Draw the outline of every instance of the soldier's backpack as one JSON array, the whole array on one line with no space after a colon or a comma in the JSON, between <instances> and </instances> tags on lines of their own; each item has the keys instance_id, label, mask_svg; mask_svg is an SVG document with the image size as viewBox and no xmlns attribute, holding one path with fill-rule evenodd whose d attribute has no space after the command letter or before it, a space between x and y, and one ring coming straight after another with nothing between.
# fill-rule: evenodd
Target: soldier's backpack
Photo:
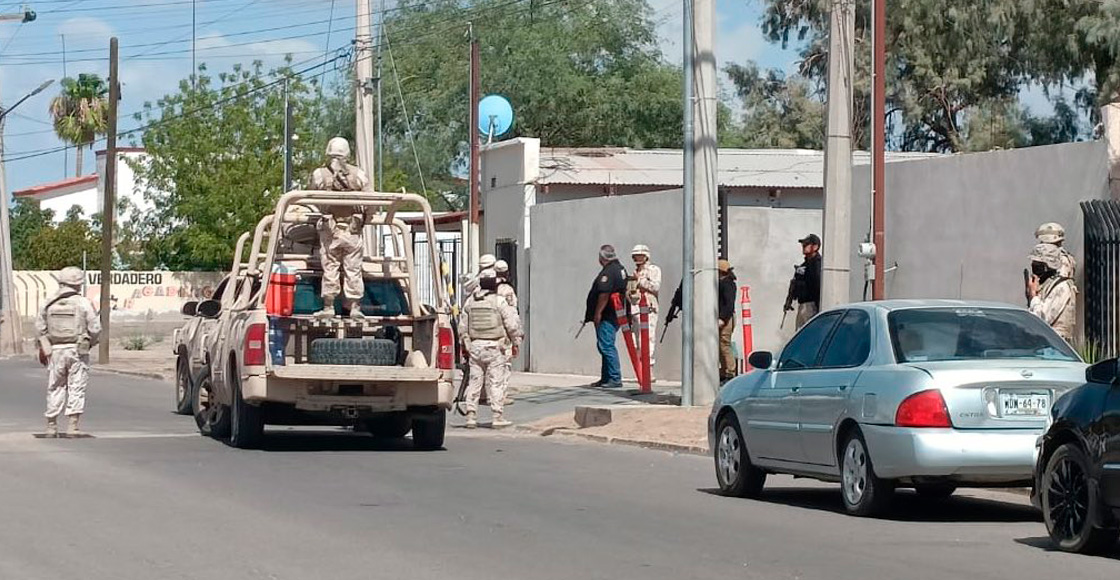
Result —
<instances>
[{"instance_id":1,"label":"soldier's backpack","mask_svg":"<svg viewBox=\"0 0 1120 580\"><path fill-rule=\"evenodd\" d=\"M71 299L79 295L75 292L69 292L58 295L46 308L46 335L52 345L63 344L74 344L79 342L83 334L82 312L77 300Z\"/></svg>"}]
</instances>

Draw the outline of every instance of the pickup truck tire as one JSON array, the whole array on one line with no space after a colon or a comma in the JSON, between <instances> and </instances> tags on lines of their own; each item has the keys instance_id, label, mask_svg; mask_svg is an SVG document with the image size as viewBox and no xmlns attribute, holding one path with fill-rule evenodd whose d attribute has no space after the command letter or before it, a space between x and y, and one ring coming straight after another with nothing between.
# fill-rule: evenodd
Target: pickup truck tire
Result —
<instances>
[{"instance_id":1,"label":"pickup truck tire","mask_svg":"<svg viewBox=\"0 0 1120 580\"><path fill-rule=\"evenodd\" d=\"M216 397L212 393L212 388L210 368L206 366L200 372L194 383L192 391L192 411L200 434L222 440L230 434L230 416L229 409L216 401Z\"/></svg>"},{"instance_id":2,"label":"pickup truck tire","mask_svg":"<svg viewBox=\"0 0 1120 580\"><path fill-rule=\"evenodd\" d=\"M371 338L355 339L336 339L322 338L313 341L310 348L309 361L312 364L373 366L394 366L398 364L399 349L397 343L391 340Z\"/></svg>"},{"instance_id":3,"label":"pickup truck tire","mask_svg":"<svg viewBox=\"0 0 1120 580\"><path fill-rule=\"evenodd\" d=\"M447 411L441 409L412 414L412 426L413 444L415 449L426 451L443 449L446 426Z\"/></svg>"},{"instance_id":4,"label":"pickup truck tire","mask_svg":"<svg viewBox=\"0 0 1120 580\"><path fill-rule=\"evenodd\" d=\"M263 430L264 424L262 410L259 406L251 405L244 401L241 390L240 380L236 368L232 368L230 373L233 401L231 412L232 417L229 444L235 448L244 449L253 449L260 446L264 435Z\"/></svg>"},{"instance_id":5,"label":"pickup truck tire","mask_svg":"<svg viewBox=\"0 0 1120 580\"><path fill-rule=\"evenodd\" d=\"M405 437L412 428L412 423L411 418L406 412L390 414L380 418L367 420L365 423L366 430L373 436L377 438L390 439L400 439Z\"/></svg>"},{"instance_id":6,"label":"pickup truck tire","mask_svg":"<svg viewBox=\"0 0 1120 580\"><path fill-rule=\"evenodd\" d=\"M192 382L189 375L189 369L185 360L179 356L176 367L176 395L175 412L179 415L193 415L193 392Z\"/></svg>"}]
</instances>

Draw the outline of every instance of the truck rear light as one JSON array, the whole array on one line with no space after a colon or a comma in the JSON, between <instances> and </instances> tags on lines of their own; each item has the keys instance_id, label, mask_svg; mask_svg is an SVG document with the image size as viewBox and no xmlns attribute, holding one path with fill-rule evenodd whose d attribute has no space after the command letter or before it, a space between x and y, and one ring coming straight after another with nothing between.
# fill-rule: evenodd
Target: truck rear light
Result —
<instances>
[{"instance_id":1,"label":"truck rear light","mask_svg":"<svg viewBox=\"0 0 1120 580\"><path fill-rule=\"evenodd\" d=\"M251 324L247 329L243 353L243 362L245 366L265 366L266 351L267 325L263 323Z\"/></svg>"},{"instance_id":2,"label":"truck rear light","mask_svg":"<svg viewBox=\"0 0 1120 580\"><path fill-rule=\"evenodd\" d=\"M451 327L441 327L438 331L438 342L437 367L446 370L451 370L454 365L454 337Z\"/></svg>"},{"instance_id":3,"label":"truck rear light","mask_svg":"<svg viewBox=\"0 0 1120 580\"><path fill-rule=\"evenodd\" d=\"M904 427L931 428L948 428L953 426L943 397L939 389L931 389L914 394L905 399L898 407L895 421L897 426Z\"/></svg>"}]
</instances>

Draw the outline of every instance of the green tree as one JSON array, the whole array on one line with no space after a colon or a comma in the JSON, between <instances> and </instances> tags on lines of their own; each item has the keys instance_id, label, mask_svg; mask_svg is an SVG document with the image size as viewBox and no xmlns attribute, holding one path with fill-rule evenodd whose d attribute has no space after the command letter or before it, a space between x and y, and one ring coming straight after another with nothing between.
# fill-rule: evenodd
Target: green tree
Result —
<instances>
[{"instance_id":1,"label":"green tree","mask_svg":"<svg viewBox=\"0 0 1120 580\"><path fill-rule=\"evenodd\" d=\"M53 211L46 209L41 209L38 202L16 198L10 212L10 226L11 234L13 267L17 270L26 270L37 269L36 265L31 261L30 250L34 238L42 231L52 227Z\"/></svg>"},{"instance_id":2,"label":"green tree","mask_svg":"<svg viewBox=\"0 0 1120 580\"><path fill-rule=\"evenodd\" d=\"M62 91L50 103L49 110L52 117L55 132L59 139L77 148L76 157L76 176L81 176L84 156L83 148L91 147L97 136L105 134L108 124L108 84L97 75L82 73L76 79L67 77L61 80Z\"/></svg>"},{"instance_id":3,"label":"green tree","mask_svg":"<svg viewBox=\"0 0 1120 580\"><path fill-rule=\"evenodd\" d=\"M100 263L101 243L100 233L91 222L84 219L81 207L75 206L69 210L65 219L56 226L49 226L39 229L29 241L25 256L27 269L42 270L58 270L68 266L79 266L83 264L83 256L89 265Z\"/></svg>"},{"instance_id":4,"label":"green tree","mask_svg":"<svg viewBox=\"0 0 1120 580\"><path fill-rule=\"evenodd\" d=\"M239 65L212 78L202 66L195 81L181 80L178 92L164 97L155 103L146 103L136 118L147 124L140 139L150 158L132 167L152 209L131 208L130 226L120 234L127 264L135 268L204 269L228 269L238 235L255 227L260 218L271 211L283 188L283 96L280 81L288 77L296 131L300 136L293 153L293 179L305 182L312 169L321 163L332 123L322 122L315 85L293 76L287 67L265 72L258 61L248 68Z\"/></svg>"},{"instance_id":5,"label":"green tree","mask_svg":"<svg viewBox=\"0 0 1120 580\"><path fill-rule=\"evenodd\" d=\"M545 146L599 146L680 147L681 138L681 79L679 69L664 63L658 47L652 15L645 0L606 0L592 3L576 0L550 0L513 6L503 0L479 0L466 7L458 0L437 0L403 5L387 19L388 43L392 50L384 56L384 99L387 153L396 166L411 175L410 188L419 189L408 130L410 125L428 189L463 194L468 146L468 42L464 35L469 20L480 43L483 94L496 93L510 99L515 111L515 126L507 136L539 137ZM401 107L400 94L407 103L407 122Z\"/></svg>"},{"instance_id":6,"label":"green tree","mask_svg":"<svg viewBox=\"0 0 1120 580\"><path fill-rule=\"evenodd\" d=\"M824 107L821 91L809 80L799 76L786 77L781 71L760 69L755 62L728 65L725 69L743 105L743 124L728 130L738 135L735 144L750 148L792 148L823 149L825 136Z\"/></svg>"}]
</instances>

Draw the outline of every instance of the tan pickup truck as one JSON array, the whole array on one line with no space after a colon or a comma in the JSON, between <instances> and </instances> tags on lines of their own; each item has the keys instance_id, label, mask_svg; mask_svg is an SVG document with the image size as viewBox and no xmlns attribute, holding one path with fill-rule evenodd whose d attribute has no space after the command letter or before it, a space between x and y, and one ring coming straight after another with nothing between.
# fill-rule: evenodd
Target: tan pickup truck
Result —
<instances>
[{"instance_id":1,"label":"tan pickup truck","mask_svg":"<svg viewBox=\"0 0 1120 580\"><path fill-rule=\"evenodd\" d=\"M448 299L441 283L434 283L435 304L420 304L411 228L395 215L404 209L423 211L426 240L437 239L429 203L419 195L363 192L291 191L280 198L274 213L258 222L244 265L239 263L248 235L239 240L234 276L237 296L199 303L195 312L216 321L213 338L208 342L206 368L192 389L192 407L200 432L245 449L261 444L265 425L320 425L351 426L381 437L404 437L411 431L416 449L437 449L443 446L447 411L451 407L454 341ZM313 316L323 306L319 294L322 272L314 224L326 206L352 206L365 211L365 255L362 266L365 295L360 304L365 320L353 320L337 305L337 317L324 319ZM441 281L440 264L435 244L427 244L431 271L422 278Z\"/></svg>"}]
</instances>

